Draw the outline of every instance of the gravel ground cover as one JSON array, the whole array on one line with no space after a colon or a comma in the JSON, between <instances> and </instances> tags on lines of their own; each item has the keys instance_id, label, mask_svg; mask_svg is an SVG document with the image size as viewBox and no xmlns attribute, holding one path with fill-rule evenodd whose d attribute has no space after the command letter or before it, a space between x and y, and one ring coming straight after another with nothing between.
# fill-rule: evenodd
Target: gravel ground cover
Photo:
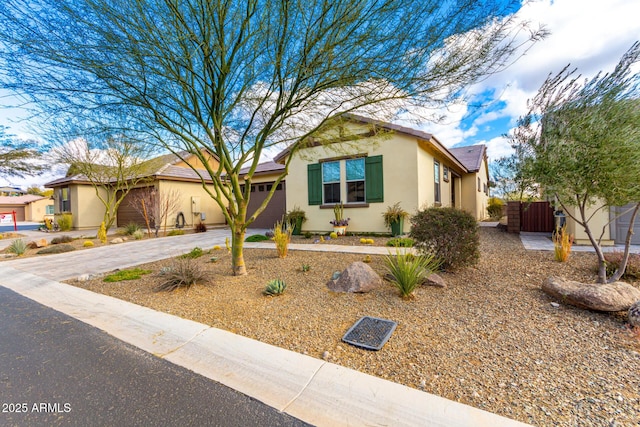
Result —
<instances>
[{"instance_id":1,"label":"gravel ground cover","mask_svg":"<svg viewBox=\"0 0 640 427\"><path fill-rule=\"evenodd\" d=\"M603 314L560 305L540 290L541 282L551 274L588 282L594 280L595 255L588 253L572 253L567 263L554 262L552 253L525 251L517 237L494 229L481 228L481 260L477 266L453 273L441 273L447 284L447 288L419 287L413 300L400 299L397 289L388 284L368 294L340 294L330 292L325 285L332 273L362 259L362 255L299 251L290 251L287 258L279 259L275 250L244 250L249 276L236 277L230 276L230 258L225 249L214 250L195 261L209 273L209 282L169 293L152 291L161 278L157 273L172 261L166 260L142 266L156 272L134 281L107 283L98 278L71 284L203 323L370 374L538 426L638 426L640 422L640 337L633 336L627 327L625 313ZM399 325L381 351L368 351L343 343L341 337L363 315L395 321ZM287 291L279 297L265 297L261 293L269 279L282 278L287 282ZM371 267L382 275L385 271L382 256L372 256ZM346 237L330 243L359 245L359 237ZM384 244L385 238L375 238L376 244ZM309 265L310 271L302 272L303 263ZM313 242L299 237L295 243Z\"/></svg>"}]
</instances>

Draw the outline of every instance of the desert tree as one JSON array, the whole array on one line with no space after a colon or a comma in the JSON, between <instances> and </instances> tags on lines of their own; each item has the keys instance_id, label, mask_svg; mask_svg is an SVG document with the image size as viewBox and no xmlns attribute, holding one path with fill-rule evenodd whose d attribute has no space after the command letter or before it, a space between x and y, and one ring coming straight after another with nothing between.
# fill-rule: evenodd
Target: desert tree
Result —
<instances>
[{"instance_id":1,"label":"desert tree","mask_svg":"<svg viewBox=\"0 0 640 427\"><path fill-rule=\"evenodd\" d=\"M56 144L50 154L60 163L69 165L67 176L77 175L81 179L86 181L93 187L97 198L104 207L103 221L107 230L114 224L119 206L132 189L144 183L161 165L161 158L147 160L152 147L148 145L123 135L114 136L106 136L97 143L91 139L85 138L68 141L63 144Z\"/></svg>"},{"instance_id":2,"label":"desert tree","mask_svg":"<svg viewBox=\"0 0 640 427\"><path fill-rule=\"evenodd\" d=\"M42 159L42 153L38 150L39 146L37 142L32 140L24 140L18 139L14 136L7 133L7 128L0 125L0 176L21 178L27 175L38 175L47 170L47 166L37 160Z\"/></svg>"},{"instance_id":3,"label":"desert tree","mask_svg":"<svg viewBox=\"0 0 640 427\"><path fill-rule=\"evenodd\" d=\"M567 66L560 72L547 78L534 98L529 101L529 113L520 119L518 132L528 137L519 139L519 149L525 161L520 164L521 172L538 183L548 195L552 195L564 210L579 226L583 227L598 257L598 281L604 283L618 280L624 272L628 258L634 222L640 207L640 78L634 68L640 61L640 43L636 42L623 56L613 72L605 74L601 73L589 80L584 80ZM623 259L617 271L607 278L605 258L600 243L609 223L605 225L599 235L590 225L591 220L600 210L629 204L633 204ZM576 207L575 213L569 208Z\"/></svg>"},{"instance_id":4,"label":"desert tree","mask_svg":"<svg viewBox=\"0 0 640 427\"><path fill-rule=\"evenodd\" d=\"M34 101L33 106L46 118L72 117L109 127L111 116L125 114L131 127L173 152L200 156L207 169L202 179L203 187L220 207L232 232L232 267L234 274L246 274L243 252L245 230L265 208L280 181L287 175L290 160L311 134L317 133L347 112L385 114L384 120L413 107L440 107L463 95L465 87L504 68L545 32L515 18L520 1L356 0L346 1L324 0L56 0L6 0L0 13L0 70L4 87ZM262 204L250 217L247 213L252 177L262 157L286 146L290 151L282 172ZM215 154L219 162L209 165L200 148Z\"/></svg>"}]
</instances>

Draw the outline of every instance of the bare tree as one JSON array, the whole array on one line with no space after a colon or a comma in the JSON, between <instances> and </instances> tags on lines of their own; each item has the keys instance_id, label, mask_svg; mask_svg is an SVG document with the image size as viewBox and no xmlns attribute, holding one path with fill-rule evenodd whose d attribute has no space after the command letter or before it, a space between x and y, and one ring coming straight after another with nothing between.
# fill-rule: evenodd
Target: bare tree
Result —
<instances>
[{"instance_id":1,"label":"bare tree","mask_svg":"<svg viewBox=\"0 0 640 427\"><path fill-rule=\"evenodd\" d=\"M177 212L180 206L182 197L180 192L176 189L164 190L160 191L154 187L147 187L136 192L132 193L131 201L132 205L145 219L149 236L151 235L151 228L155 228L155 233L157 238L160 227L164 227L164 235L167 235L167 224L170 217Z\"/></svg>"},{"instance_id":2,"label":"bare tree","mask_svg":"<svg viewBox=\"0 0 640 427\"><path fill-rule=\"evenodd\" d=\"M286 176L291 158L307 137L325 128L346 112L373 113L384 120L413 107L440 107L463 95L464 87L504 68L527 46L544 35L544 30L532 30L528 24L516 21L513 14L521 5L520 1L479 2L474 0L443 2L439 0L292 0L286 1L230 0L6 0L0 12L0 73L5 77L3 86L37 102L32 105L49 118L73 117L112 128L111 117L127 115L129 128L152 137L177 154L182 150L200 157L202 145L219 158L219 166L207 166L207 176L202 176L203 187L220 207L232 231L232 267L235 274L246 274L243 252L245 230L265 208L280 181ZM288 146L292 155L285 161L285 168L261 206L247 218L251 182L261 156L269 149ZM240 168L249 168L241 177Z\"/></svg>"},{"instance_id":3,"label":"bare tree","mask_svg":"<svg viewBox=\"0 0 640 427\"><path fill-rule=\"evenodd\" d=\"M103 220L108 231L115 221L118 208L128 193L142 182L147 179L149 174L153 172L160 166L156 160L146 160L141 156L147 156L149 152L146 146L139 141L120 136L107 138L99 146L91 145L86 139L76 140L63 144L59 144L53 151L55 158L60 162L70 165L67 175L79 175L93 186L97 197L103 205L105 210Z\"/></svg>"}]
</instances>

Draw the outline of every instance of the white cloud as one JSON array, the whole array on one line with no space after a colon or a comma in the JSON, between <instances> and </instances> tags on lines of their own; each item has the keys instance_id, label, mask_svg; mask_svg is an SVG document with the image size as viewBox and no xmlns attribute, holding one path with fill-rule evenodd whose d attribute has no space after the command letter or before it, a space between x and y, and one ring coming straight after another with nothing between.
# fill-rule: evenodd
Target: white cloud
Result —
<instances>
[{"instance_id":1,"label":"white cloud","mask_svg":"<svg viewBox=\"0 0 640 427\"><path fill-rule=\"evenodd\" d=\"M547 38L537 43L522 57L507 69L488 78L470 89L470 93L484 93L492 91L495 99L503 101L505 105L503 109L479 114L468 131L463 130L461 123L464 116L460 111L467 112L466 106L460 107L459 111L449 115L443 124L424 123L420 128L437 136L445 145L450 146L463 142L492 120L504 117L510 117L509 127L499 130L499 133L507 133L520 115L526 113L528 100L534 96L548 74L558 72L570 62L584 77L591 78L600 71L611 71L622 56L640 36L640 7L636 2L625 0L615 0L604 2L597 0L544 0L527 3L518 13L519 18L530 22L534 25L544 25L551 33ZM510 149L504 138L499 137L484 142L488 144L490 157L494 159L510 153Z\"/></svg>"}]
</instances>

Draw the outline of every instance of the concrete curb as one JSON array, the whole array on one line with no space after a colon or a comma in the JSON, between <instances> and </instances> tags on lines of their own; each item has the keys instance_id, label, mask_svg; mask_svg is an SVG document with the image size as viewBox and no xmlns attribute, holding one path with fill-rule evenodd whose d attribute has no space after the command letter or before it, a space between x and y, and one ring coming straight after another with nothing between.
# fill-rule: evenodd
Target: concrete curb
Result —
<instances>
[{"instance_id":1,"label":"concrete curb","mask_svg":"<svg viewBox=\"0 0 640 427\"><path fill-rule=\"evenodd\" d=\"M306 422L320 426L384 425L403 426L481 426L494 427L527 425L473 407L452 401L353 370L188 320L37 276L11 267L3 262L0 266L0 284L22 295L98 328L132 345L219 382Z\"/></svg>"}]
</instances>

